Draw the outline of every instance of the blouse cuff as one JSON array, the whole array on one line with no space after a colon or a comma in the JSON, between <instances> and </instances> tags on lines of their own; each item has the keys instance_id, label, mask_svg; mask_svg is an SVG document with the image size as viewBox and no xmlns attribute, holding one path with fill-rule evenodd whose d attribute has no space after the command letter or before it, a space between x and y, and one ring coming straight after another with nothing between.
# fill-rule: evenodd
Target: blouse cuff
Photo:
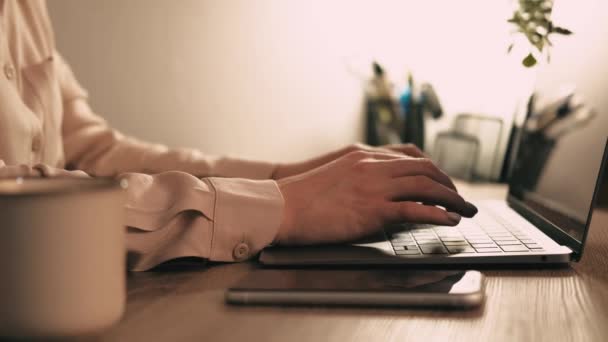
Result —
<instances>
[{"instance_id":1,"label":"blouse cuff","mask_svg":"<svg viewBox=\"0 0 608 342\"><path fill-rule=\"evenodd\" d=\"M210 259L217 261L240 261L245 260L255 255L274 241L282 220L284 201L276 182L271 180L257 181L242 179L209 178L210 183L216 190L213 229L213 236L211 244Z\"/></svg>"}]
</instances>

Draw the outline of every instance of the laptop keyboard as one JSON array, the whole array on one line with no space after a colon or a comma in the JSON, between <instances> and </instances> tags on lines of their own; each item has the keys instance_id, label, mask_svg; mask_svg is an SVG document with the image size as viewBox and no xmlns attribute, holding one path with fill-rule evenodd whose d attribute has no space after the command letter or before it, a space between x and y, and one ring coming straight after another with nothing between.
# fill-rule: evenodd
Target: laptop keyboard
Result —
<instances>
[{"instance_id":1,"label":"laptop keyboard","mask_svg":"<svg viewBox=\"0 0 608 342\"><path fill-rule=\"evenodd\" d=\"M524 232L494 213L486 211L478 213L474 219L463 218L457 227L411 224L406 224L403 231L393 233L390 237L390 241L396 254L402 256L411 256L433 254L473 254L515 252L515 253L544 252L542 246Z\"/></svg>"}]
</instances>

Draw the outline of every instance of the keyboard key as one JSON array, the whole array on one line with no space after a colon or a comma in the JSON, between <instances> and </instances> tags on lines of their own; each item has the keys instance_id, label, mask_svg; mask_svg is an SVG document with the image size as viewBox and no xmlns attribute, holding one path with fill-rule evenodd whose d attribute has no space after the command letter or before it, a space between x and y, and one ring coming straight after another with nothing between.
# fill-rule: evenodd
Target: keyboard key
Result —
<instances>
[{"instance_id":1,"label":"keyboard key","mask_svg":"<svg viewBox=\"0 0 608 342\"><path fill-rule=\"evenodd\" d=\"M464 236L467 240L484 239L490 239L490 237L486 235L464 235Z\"/></svg>"},{"instance_id":2,"label":"keyboard key","mask_svg":"<svg viewBox=\"0 0 608 342\"><path fill-rule=\"evenodd\" d=\"M420 251L416 249L417 250L396 250L395 253L397 255L420 255Z\"/></svg>"},{"instance_id":3,"label":"keyboard key","mask_svg":"<svg viewBox=\"0 0 608 342\"><path fill-rule=\"evenodd\" d=\"M418 237L433 237L436 235L431 231L427 231L425 232L416 232L412 233L413 236L417 238Z\"/></svg>"},{"instance_id":4,"label":"keyboard key","mask_svg":"<svg viewBox=\"0 0 608 342\"><path fill-rule=\"evenodd\" d=\"M506 228L501 225L497 225L497 223L495 222L486 222L485 224L481 226L482 228L483 229L487 231L506 231Z\"/></svg>"},{"instance_id":5,"label":"keyboard key","mask_svg":"<svg viewBox=\"0 0 608 342\"><path fill-rule=\"evenodd\" d=\"M419 243L421 242L436 241L437 243L439 242L439 238L433 237L430 237L426 238L418 238L415 240Z\"/></svg>"},{"instance_id":6,"label":"keyboard key","mask_svg":"<svg viewBox=\"0 0 608 342\"><path fill-rule=\"evenodd\" d=\"M487 236L488 234L488 233L484 231L479 231L481 232L465 232L465 234L478 235L482 235Z\"/></svg>"},{"instance_id":7,"label":"keyboard key","mask_svg":"<svg viewBox=\"0 0 608 342\"><path fill-rule=\"evenodd\" d=\"M458 225L456 226L459 228L467 228L471 227L472 228L476 228L478 227L477 223L470 219L464 218L462 218L462 219Z\"/></svg>"},{"instance_id":8,"label":"keyboard key","mask_svg":"<svg viewBox=\"0 0 608 342\"><path fill-rule=\"evenodd\" d=\"M391 244L398 246L414 244L414 245L417 243L411 240L410 241L404 240L400 240L394 241L396 240L391 240Z\"/></svg>"},{"instance_id":9,"label":"keyboard key","mask_svg":"<svg viewBox=\"0 0 608 342\"><path fill-rule=\"evenodd\" d=\"M486 236L489 237L498 237L507 236L511 236L511 234L509 233L500 233L486 232Z\"/></svg>"},{"instance_id":10,"label":"keyboard key","mask_svg":"<svg viewBox=\"0 0 608 342\"><path fill-rule=\"evenodd\" d=\"M415 235L414 238L416 240L433 239L437 239L438 237L434 234L427 234L423 235Z\"/></svg>"},{"instance_id":11,"label":"keyboard key","mask_svg":"<svg viewBox=\"0 0 608 342\"><path fill-rule=\"evenodd\" d=\"M482 227L486 232L499 233L505 233L509 231L505 228L506 227L491 225L493 226L486 225Z\"/></svg>"},{"instance_id":12,"label":"keyboard key","mask_svg":"<svg viewBox=\"0 0 608 342\"><path fill-rule=\"evenodd\" d=\"M527 252L529 251L528 248L523 245L516 246L510 245L506 246L501 246L502 249L506 252Z\"/></svg>"},{"instance_id":13,"label":"keyboard key","mask_svg":"<svg viewBox=\"0 0 608 342\"><path fill-rule=\"evenodd\" d=\"M489 233L488 235L492 238L494 239L499 238L514 238L512 234L508 233L504 233L496 234Z\"/></svg>"},{"instance_id":14,"label":"keyboard key","mask_svg":"<svg viewBox=\"0 0 608 342\"><path fill-rule=\"evenodd\" d=\"M437 239L433 240L427 239L423 240L417 240L417 243L420 245L437 244L441 244L441 242Z\"/></svg>"},{"instance_id":15,"label":"keyboard key","mask_svg":"<svg viewBox=\"0 0 608 342\"><path fill-rule=\"evenodd\" d=\"M432 230L431 229L427 229L425 230L418 231L414 231L413 230L412 235L426 235L431 234L429 235L434 235Z\"/></svg>"},{"instance_id":16,"label":"keyboard key","mask_svg":"<svg viewBox=\"0 0 608 342\"><path fill-rule=\"evenodd\" d=\"M531 244L526 244L526 248L527 247L530 249L542 249L542 246L536 243L529 243Z\"/></svg>"},{"instance_id":17,"label":"keyboard key","mask_svg":"<svg viewBox=\"0 0 608 342\"><path fill-rule=\"evenodd\" d=\"M423 245L421 246L420 246L423 253L426 254L447 254L448 252L443 245Z\"/></svg>"},{"instance_id":18,"label":"keyboard key","mask_svg":"<svg viewBox=\"0 0 608 342\"><path fill-rule=\"evenodd\" d=\"M461 237L457 238L442 238L440 239L444 242L457 242L461 241L464 242L465 240Z\"/></svg>"},{"instance_id":19,"label":"keyboard key","mask_svg":"<svg viewBox=\"0 0 608 342\"><path fill-rule=\"evenodd\" d=\"M521 242L525 244L531 243L535 243L537 242L531 239L520 239Z\"/></svg>"},{"instance_id":20,"label":"keyboard key","mask_svg":"<svg viewBox=\"0 0 608 342\"><path fill-rule=\"evenodd\" d=\"M417 238L414 240L418 242L423 241L439 241L439 238L435 237L426 237L422 238Z\"/></svg>"},{"instance_id":21,"label":"keyboard key","mask_svg":"<svg viewBox=\"0 0 608 342\"><path fill-rule=\"evenodd\" d=\"M428 242L420 244L419 242L419 245L432 246L443 246L443 244L439 241L430 241Z\"/></svg>"},{"instance_id":22,"label":"keyboard key","mask_svg":"<svg viewBox=\"0 0 608 342\"><path fill-rule=\"evenodd\" d=\"M456 241L465 240L463 236L461 235L450 235L446 236L442 235L438 235L439 238L443 241L447 241L454 240Z\"/></svg>"},{"instance_id":23,"label":"keyboard key","mask_svg":"<svg viewBox=\"0 0 608 342\"><path fill-rule=\"evenodd\" d=\"M517 241L518 240L514 240L512 241L497 241L496 244L500 246L511 245L522 245L521 242Z\"/></svg>"},{"instance_id":24,"label":"keyboard key","mask_svg":"<svg viewBox=\"0 0 608 342\"><path fill-rule=\"evenodd\" d=\"M456 235L460 235L461 231L457 229L450 230L446 230L440 229L439 230L435 230L435 233L439 235L450 235L454 234Z\"/></svg>"},{"instance_id":25,"label":"keyboard key","mask_svg":"<svg viewBox=\"0 0 608 342\"><path fill-rule=\"evenodd\" d=\"M486 240L491 239L486 235L464 235L464 238L467 240Z\"/></svg>"},{"instance_id":26,"label":"keyboard key","mask_svg":"<svg viewBox=\"0 0 608 342\"><path fill-rule=\"evenodd\" d=\"M493 240L492 240L488 238L486 239L468 239L469 242L473 244L479 244L488 243L493 244Z\"/></svg>"},{"instance_id":27,"label":"keyboard key","mask_svg":"<svg viewBox=\"0 0 608 342\"><path fill-rule=\"evenodd\" d=\"M503 251L500 248L496 247L485 247L481 248L475 247L476 251L479 253L499 253Z\"/></svg>"},{"instance_id":28,"label":"keyboard key","mask_svg":"<svg viewBox=\"0 0 608 342\"><path fill-rule=\"evenodd\" d=\"M449 246L468 246L469 244L465 241L444 241L444 245Z\"/></svg>"},{"instance_id":29,"label":"keyboard key","mask_svg":"<svg viewBox=\"0 0 608 342\"><path fill-rule=\"evenodd\" d=\"M414 239L412 237L408 236L393 236L391 239L391 240L396 241L413 241Z\"/></svg>"},{"instance_id":30,"label":"keyboard key","mask_svg":"<svg viewBox=\"0 0 608 342\"><path fill-rule=\"evenodd\" d=\"M459 231L463 232L468 231L481 231L483 230L479 227L475 225L467 226L465 227L460 225L456 227Z\"/></svg>"},{"instance_id":31,"label":"keyboard key","mask_svg":"<svg viewBox=\"0 0 608 342\"><path fill-rule=\"evenodd\" d=\"M495 241L517 241L519 244L519 240L518 240L513 237L497 237L492 239Z\"/></svg>"},{"instance_id":32,"label":"keyboard key","mask_svg":"<svg viewBox=\"0 0 608 342\"><path fill-rule=\"evenodd\" d=\"M448 233L438 232L436 233L438 237L443 237L447 238L454 237L460 237L463 235L459 232L457 232L451 233L453 232Z\"/></svg>"},{"instance_id":33,"label":"keyboard key","mask_svg":"<svg viewBox=\"0 0 608 342\"><path fill-rule=\"evenodd\" d=\"M465 253L474 253L476 252L474 248L466 246L447 246L448 251L452 254Z\"/></svg>"},{"instance_id":34,"label":"keyboard key","mask_svg":"<svg viewBox=\"0 0 608 342\"><path fill-rule=\"evenodd\" d=\"M479 226L475 224L473 224L471 225L464 226L458 225L456 228L461 231L479 231L483 229Z\"/></svg>"},{"instance_id":35,"label":"keyboard key","mask_svg":"<svg viewBox=\"0 0 608 342\"><path fill-rule=\"evenodd\" d=\"M436 232L448 232L446 233L453 232L459 232L459 229L455 227L449 227L437 226L439 227L435 227L434 230Z\"/></svg>"},{"instance_id":36,"label":"keyboard key","mask_svg":"<svg viewBox=\"0 0 608 342\"><path fill-rule=\"evenodd\" d=\"M491 242L487 243L471 243L472 246L476 248L493 247L497 246L496 245L495 243Z\"/></svg>"},{"instance_id":37,"label":"keyboard key","mask_svg":"<svg viewBox=\"0 0 608 342\"><path fill-rule=\"evenodd\" d=\"M393 249L398 250L405 250L418 249L418 246L414 244L413 245L409 245L401 246L393 245Z\"/></svg>"}]
</instances>

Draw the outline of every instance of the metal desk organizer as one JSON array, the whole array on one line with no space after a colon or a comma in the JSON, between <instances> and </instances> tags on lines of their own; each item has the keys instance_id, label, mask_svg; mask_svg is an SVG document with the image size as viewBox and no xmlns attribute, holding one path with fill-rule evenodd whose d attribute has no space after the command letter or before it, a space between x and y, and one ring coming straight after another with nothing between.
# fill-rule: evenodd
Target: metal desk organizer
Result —
<instances>
[{"instance_id":1,"label":"metal desk organizer","mask_svg":"<svg viewBox=\"0 0 608 342\"><path fill-rule=\"evenodd\" d=\"M451 176L469 181L482 181L495 180L500 165L499 147L502 139L503 121L499 118L473 114L459 114L455 119L451 130L439 133L436 138L433 157L439 166Z\"/></svg>"}]
</instances>

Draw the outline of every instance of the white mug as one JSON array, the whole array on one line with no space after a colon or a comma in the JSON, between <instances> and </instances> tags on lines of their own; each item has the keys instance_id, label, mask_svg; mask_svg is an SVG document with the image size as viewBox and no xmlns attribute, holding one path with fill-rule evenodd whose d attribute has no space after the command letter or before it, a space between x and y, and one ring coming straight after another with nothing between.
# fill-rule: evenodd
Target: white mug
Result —
<instances>
[{"instance_id":1,"label":"white mug","mask_svg":"<svg viewBox=\"0 0 608 342\"><path fill-rule=\"evenodd\" d=\"M124 312L126 292L124 209L125 194L119 183L113 180L97 179L38 179L19 178L0 180L0 336L27 337L71 336L97 333L117 322Z\"/></svg>"}]
</instances>

